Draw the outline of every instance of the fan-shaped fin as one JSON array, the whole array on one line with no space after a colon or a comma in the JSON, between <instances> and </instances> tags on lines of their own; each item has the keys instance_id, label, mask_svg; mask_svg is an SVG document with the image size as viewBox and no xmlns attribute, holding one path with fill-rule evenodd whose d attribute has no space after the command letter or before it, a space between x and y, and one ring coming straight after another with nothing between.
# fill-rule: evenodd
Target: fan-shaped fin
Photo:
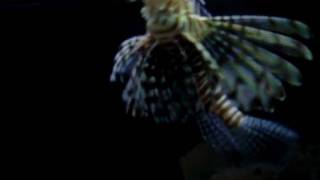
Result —
<instances>
[{"instance_id":1,"label":"fan-shaped fin","mask_svg":"<svg viewBox=\"0 0 320 180\"><path fill-rule=\"evenodd\" d=\"M214 30L223 30L230 31L236 34L242 38L253 41L262 45L265 45L270 47L274 49L280 50L281 52L291 56L304 58L310 60L313 58L311 51L302 43L294 39L284 35L264 30L251 27L238 24L229 23L229 22L218 21L216 20L217 21L212 21L212 25Z\"/></svg>"},{"instance_id":2,"label":"fan-shaped fin","mask_svg":"<svg viewBox=\"0 0 320 180\"><path fill-rule=\"evenodd\" d=\"M203 16L211 17L211 13L205 8L206 3L205 0L187 0L192 4L195 14L197 14Z\"/></svg>"},{"instance_id":3,"label":"fan-shaped fin","mask_svg":"<svg viewBox=\"0 0 320 180\"><path fill-rule=\"evenodd\" d=\"M264 67L256 62L255 58L253 58L251 53L246 52L241 48L236 48L238 44L224 40L226 38L222 36L215 36L209 40L205 41L204 45L205 44L213 49L212 53L219 61L222 77L221 81L222 85L226 90L228 94L236 93L236 98L238 102L244 110L249 110L251 103L256 97L260 99L261 103L267 111L269 107L269 103L271 98L276 98L282 100L285 98L285 92L283 87L280 81L269 72L269 69ZM247 99L243 97L248 97Z\"/></svg>"},{"instance_id":4,"label":"fan-shaped fin","mask_svg":"<svg viewBox=\"0 0 320 180\"><path fill-rule=\"evenodd\" d=\"M215 20L224 22L228 22L236 24L241 24L241 25L254 27L281 33L291 35L297 35L307 39L311 37L309 27L303 23L299 21L287 19L288 18L276 17L265 16L247 15L233 15L231 16L216 16L212 18Z\"/></svg>"},{"instance_id":5,"label":"fan-shaped fin","mask_svg":"<svg viewBox=\"0 0 320 180\"><path fill-rule=\"evenodd\" d=\"M234 50L232 51L243 51L245 52L254 58L254 60L267 70L271 72L283 80L286 81L292 85L296 85L297 86L301 85L301 75L298 69L290 63L278 55L247 41L240 38L235 35L229 33L224 31L219 31L218 33L221 37L227 41L229 41L229 45L235 47L239 47L237 48L233 48Z\"/></svg>"},{"instance_id":6,"label":"fan-shaped fin","mask_svg":"<svg viewBox=\"0 0 320 180\"><path fill-rule=\"evenodd\" d=\"M114 64L112 72L110 79L111 82L116 81L119 77L121 81L124 81L124 78L128 78L133 69L137 62L141 61L142 60L142 56L143 55L138 52L134 51L138 44L144 37L145 36L135 36L133 37L128 39L121 43L119 50L114 59L115 64Z\"/></svg>"}]
</instances>

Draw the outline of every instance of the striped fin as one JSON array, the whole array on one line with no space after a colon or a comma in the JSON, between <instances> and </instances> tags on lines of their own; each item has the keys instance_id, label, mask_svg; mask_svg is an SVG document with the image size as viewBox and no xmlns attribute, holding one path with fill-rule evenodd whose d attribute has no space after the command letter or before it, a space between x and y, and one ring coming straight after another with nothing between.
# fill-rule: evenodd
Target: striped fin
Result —
<instances>
[{"instance_id":1,"label":"striped fin","mask_svg":"<svg viewBox=\"0 0 320 180\"><path fill-rule=\"evenodd\" d=\"M114 59L115 62L122 61L124 61L128 59L128 58L131 54L135 47L137 46L138 42L142 41L145 37L144 35L139 35L141 36L135 36L128 39L124 41L120 44L119 50Z\"/></svg>"},{"instance_id":2,"label":"striped fin","mask_svg":"<svg viewBox=\"0 0 320 180\"><path fill-rule=\"evenodd\" d=\"M221 33L219 30L218 34L225 39L225 41L229 42L228 45L232 47L232 46L237 48L236 50L234 47L233 51L238 51L240 57L242 52L247 54L253 58L254 58L254 60L268 71L272 72L274 74L279 78L285 81L286 81L292 85L296 85L297 86L301 85L301 75L298 69L290 63L278 55L263 48L256 46L248 41L242 39L232 34L222 31ZM260 70L256 68L257 72L258 71Z\"/></svg>"},{"instance_id":3,"label":"striped fin","mask_svg":"<svg viewBox=\"0 0 320 180\"><path fill-rule=\"evenodd\" d=\"M230 62L230 64L233 69L238 75L239 77L250 89L255 90L256 88L256 78L252 71L243 65L241 64L237 64L234 62Z\"/></svg>"},{"instance_id":4,"label":"striped fin","mask_svg":"<svg viewBox=\"0 0 320 180\"><path fill-rule=\"evenodd\" d=\"M237 90L234 95L237 102L241 107L244 111L249 111L253 105L253 103L257 96L257 92L251 89L247 86L244 84L240 84L237 86Z\"/></svg>"},{"instance_id":5,"label":"striped fin","mask_svg":"<svg viewBox=\"0 0 320 180\"><path fill-rule=\"evenodd\" d=\"M205 16L210 17L212 16L210 12L205 8L206 3L205 0L187 0L192 4L195 14Z\"/></svg>"},{"instance_id":6,"label":"striped fin","mask_svg":"<svg viewBox=\"0 0 320 180\"><path fill-rule=\"evenodd\" d=\"M247 15L235 15L231 16L216 16L212 18L217 21L228 22L236 24L241 24L241 25L254 27L281 33L289 35L297 35L307 39L311 37L309 27L303 23L299 21L287 19L288 18L276 17L265 16Z\"/></svg>"},{"instance_id":7,"label":"striped fin","mask_svg":"<svg viewBox=\"0 0 320 180\"><path fill-rule=\"evenodd\" d=\"M188 33L184 33L183 36L188 40L194 44L196 49L200 52L201 55L203 60L204 60L206 64L208 64L209 69L211 69L213 71L218 72L219 68L216 58L210 54L209 50L202 44L204 43L199 43L192 35Z\"/></svg>"},{"instance_id":8,"label":"striped fin","mask_svg":"<svg viewBox=\"0 0 320 180\"><path fill-rule=\"evenodd\" d=\"M217 63L217 67L221 69L221 78L220 83L224 88L224 92L234 97L245 110L250 110L251 104L255 99L259 99L261 104L265 110L269 110L272 98L283 100L286 96L281 80L285 81L293 85L297 86L301 85L301 74L297 68L282 57L272 51L278 51L290 56L301 57L307 59L312 59L312 53L304 44L292 38L275 32L284 33L286 29L289 29L287 34L292 35L299 35L303 37L307 37L309 33L306 25L297 21L291 21L293 25L289 27L289 20L282 18L278 18L258 16L246 16L242 17L232 16L226 17L213 17L211 20L211 31L200 41ZM249 100L244 100L243 96L250 95ZM276 27L271 27L272 22ZM268 31L271 30L276 32Z\"/></svg>"},{"instance_id":9,"label":"striped fin","mask_svg":"<svg viewBox=\"0 0 320 180\"><path fill-rule=\"evenodd\" d=\"M148 79L146 72L142 69L148 66L149 53L153 50L153 46L149 46L149 44L155 44L148 36L145 35L141 36L137 36L129 39L125 41L120 45L120 49L115 58L115 63L111 77L111 81L117 80L118 75L124 83L123 79L127 78L125 82L126 84L125 88L122 94L122 97L127 107L127 112L134 116L147 116L148 107L146 104L146 91L144 87L144 81Z\"/></svg>"},{"instance_id":10,"label":"striped fin","mask_svg":"<svg viewBox=\"0 0 320 180\"><path fill-rule=\"evenodd\" d=\"M127 108L127 112L129 113L133 116L142 115L147 110L145 104L145 91L142 84L142 80L144 79L145 75L141 72L140 72L136 69L134 69L130 77L122 94L123 99L126 103Z\"/></svg>"},{"instance_id":11,"label":"striped fin","mask_svg":"<svg viewBox=\"0 0 320 180\"><path fill-rule=\"evenodd\" d=\"M125 78L128 78L133 69L133 68L137 62L142 60L142 56L143 55L138 52L134 51L138 44L144 37L145 36L135 36L133 37L128 39L123 42L120 46L119 50L116 55L114 59L114 64L112 72L110 79L111 82L117 81L118 77L123 82Z\"/></svg>"},{"instance_id":12,"label":"striped fin","mask_svg":"<svg viewBox=\"0 0 320 180\"><path fill-rule=\"evenodd\" d=\"M143 98L143 104L142 108L144 113L158 123L170 123L180 121L186 121L194 112L198 100L192 74L192 69L185 56L185 52L179 48L179 42L176 43L172 42L168 42L164 44L157 44L152 50L142 63L136 70L140 72L138 79L141 84L143 96L138 96ZM180 45L184 48L186 48L186 45ZM191 55L193 54L192 51L188 51ZM193 45L192 48L195 52ZM135 91L137 90L133 89L131 90Z\"/></svg>"},{"instance_id":13,"label":"striped fin","mask_svg":"<svg viewBox=\"0 0 320 180\"><path fill-rule=\"evenodd\" d=\"M263 94L275 97L281 100L285 99L285 92L280 81L272 75L274 74L280 78L294 85L301 85L301 76L298 70L292 65L280 57L268 51L258 47L254 47L254 46L243 41L240 47L245 46L246 49L239 49L232 47L231 43L236 43L241 40L229 43L227 43L225 48L232 48L232 53L236 56L228 60L234 64L235 60L238 64L235 69L241 70L246 68L250 69L255 76L260 78L260 86L261 84L265 85L260 87L262 91L268 90L268 94L262 93ZM250 83L253 79L252 74L246 73L247 74L242 73L242 79L246 79L245 77L250 78L246 80ZM249 48L249 51L243 53L243 51ZM255 87L250 85L249 87ZM249 88L253 90L255 88ZM245 53L250 54L246 55ZM253 57L249 56L252 55Z\"/></svg>"},{"instance_id":14,"label":"striped fin","mask_svg":"<svg viewBox=\"0 0 320 180\"><path fill-rule=\"evenodd\" d=\"M259 97L265 109L268 109L269 99L273 97L278 99L283 100L285 96L284 90L280 81L269 72L265 69L259 64L250 56L245 54L241 49L234 47L228 42L220 38L216 37L209 41L211 47L216 47L214 51L217 59L221 59L224 61L219 61L222 70L223 77L221 80L223 87L226 87L226 90L230 96L230 94L236 93L236 98L244 110L249 110L251 103L254 99L254 97ZM247 97L249 98L242 98Z\"/></svg>"},{"instance_id":15,"label":"striped fin","mask_svg":"<svg viewBox=\"0 0 320 180\"><path fill-rule=\"evenodd\" d=\"M122 93L122 98L126 104L127 108L127 112L131 111L130 112L132 116L136 116L138 112L139 113L145 111L145 93L141 81L145 78L145 74L137 69L137 68L142 62L144 58L144 53L136 50L144 38L145 40L145 36L135 36L128 39L121 43L119 50L116 55L114 59L114 64L112 72L110 77L110 81L113 82L120 80L122 83L126 83L125 89Z\"/></svg>"},{"instance_id":16,"label":"striped fin","mask_svg":"<svg viewBox=\"0 0 320 180\"><path fill-rule=\"evenodd\" d=\"M281 51L281 53L284 53L290 56L305 58L305 59L309 60L313 59L312 53L311 52L304 44L294 39L284 35L265 30L255 28L238 24L229 23L229 22L218 21L216 20L217 21L212 21L212 24L213 28L229 31L244 39L246 39L260 44L261 45L269 46L273 49L277 50L277 49Z\"/></svg>"}]
</instances>

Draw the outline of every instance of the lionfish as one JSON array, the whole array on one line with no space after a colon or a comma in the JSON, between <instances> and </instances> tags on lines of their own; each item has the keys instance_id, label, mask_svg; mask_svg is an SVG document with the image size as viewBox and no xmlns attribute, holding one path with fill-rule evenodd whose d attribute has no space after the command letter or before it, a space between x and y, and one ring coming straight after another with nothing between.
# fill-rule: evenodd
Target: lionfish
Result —
<instances>
[{"instance_id":1,"label":"lionfish","mask_svg":"<svg viewBox=\"0 0 320 180\"><path fill-rule=\"evenodd\" d=\"M160 123L183 122L190 120L196 121L199 127L203 138L211 147L224 153L238 153L244 156L251 156L266 151L267 146L272 151L277 152L275 145L280 144L286 147L297 142L299 136L294 131L276 122L248 115L245 113L258 108L271 112L273 108L273 100L283 101L286 96L282 81L295 86L301 85L301 76L299 70L284 58L292 57L313 60L312 53L305 44L291 37L296 36L306 39L310 37L310 29L302 22L280 17L259 16L253 15L213 16L206 8L205 0L143 0L144 6L140 12L146 21L146 34L132 37L122 43L115 57L115 62L111 76L111 81L121 81L125 86L123 93L123 98L127 106L127 112L134 116L149 117Z\"/></svg>"}]
</instances>

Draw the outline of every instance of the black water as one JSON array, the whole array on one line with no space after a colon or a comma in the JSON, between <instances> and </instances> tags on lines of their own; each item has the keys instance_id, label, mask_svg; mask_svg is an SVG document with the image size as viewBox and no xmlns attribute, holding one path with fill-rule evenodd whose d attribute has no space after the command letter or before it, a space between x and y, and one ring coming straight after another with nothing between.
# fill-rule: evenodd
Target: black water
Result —
<instances>
[{"instance_id":1,"label":"black water","mask_svg":"<svg viewBox=\"0 0 320 180\"><path fill-rule=\"evenodd\" d=\"M45 177L63 177L65 172L70 177L81 177L113 179L182 179L178 159L201 141L200 135L193 123L158 126L146 120L129 118L124 112L124 107L121 101L121 85L111 85L108 81L112 66L112 60L121 41L133 35L144 33L144 23L139 13L140 3L128 4L120 0L106 1L80 1L72 0L46 1L0 1L0 27L2 31L1 43L3 47L1 51L5 77L9 82L8 107L15 107L9 117L20 134L12 133L10 135L18 145L14 152L22 159L27 158L21 165L24 169L34 163L34 168L25 174ZM303 146L307 144L318 144L318 113L319 91L318 84L319 52L315 51L315 62L295 61L304 76L304 85L300 88L287 87L288 99L280 105L273 117L280 119L301 134ZM316 37L308 44L314 50L319 50L320 27L316 2L309 0L302 1L244 0L235 1L217 0L209 3L215 14L263 14L289 17L301 20L310 25Z\"/></svg>"}]
</instances>

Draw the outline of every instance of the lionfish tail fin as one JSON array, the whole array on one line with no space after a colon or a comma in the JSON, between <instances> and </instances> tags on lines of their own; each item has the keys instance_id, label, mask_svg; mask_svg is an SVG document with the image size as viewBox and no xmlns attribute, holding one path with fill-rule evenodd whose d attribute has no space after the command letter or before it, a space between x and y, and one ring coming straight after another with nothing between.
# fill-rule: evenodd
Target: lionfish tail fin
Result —
<instances>
[{"instance_id":1,"label":"lionfish tail fin","mask_svg":"<svg viewBox=\"0 0 320 180\"><path fill-rule=\"evenodd\" d=\"M233 129L233 134L239 144L241 148L241 152L247 156L256 159L262 160L275 161L279 162L291 156L294 151L297 144L299 138L297 134L292 130L277 123L271 121L249 116L245 116L237 128Z\"/></svg>"}]
</instances>

